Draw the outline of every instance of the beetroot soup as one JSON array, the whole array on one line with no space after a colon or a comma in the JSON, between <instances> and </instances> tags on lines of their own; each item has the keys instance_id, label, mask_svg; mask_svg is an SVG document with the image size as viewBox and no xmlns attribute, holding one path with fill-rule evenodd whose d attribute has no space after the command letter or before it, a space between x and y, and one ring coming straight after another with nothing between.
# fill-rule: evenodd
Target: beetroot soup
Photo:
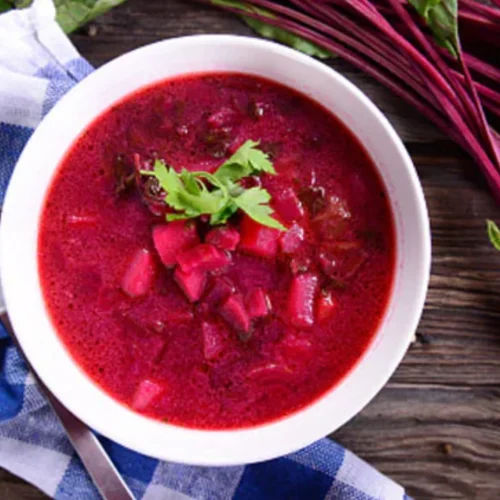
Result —
<instances>
[{"instance_id":1,"label":"beetroot soup","mask_svg":"<svg viewBox=\"0 0 500 500\"><path fill-rule=\"evenodd\" d=\"M395 270L395 242L393 222L386 193L372 161L357 140L335 117L307 97L278 84L252 76L216 73L195 75L165 81L135 92L97 118L73 145L59 167L46 198L39 233L39 271L44 296L54 327L74 359L92 380L118 401L145 415L177 425L209 429L236 428L265 423L300 410L332 388L352 369L372 341L388 303Z\"/></svg>"}]
</instances>

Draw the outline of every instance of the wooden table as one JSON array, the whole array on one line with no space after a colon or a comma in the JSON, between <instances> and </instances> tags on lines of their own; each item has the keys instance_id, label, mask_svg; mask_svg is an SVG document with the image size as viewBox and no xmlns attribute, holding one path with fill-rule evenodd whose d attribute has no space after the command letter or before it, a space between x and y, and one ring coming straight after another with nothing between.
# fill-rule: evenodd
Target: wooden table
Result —
<instances>
[{"instance_id":1,"label":"wooden table","mask_svg":"<svg viewBox=\"0 0 500 500\"><path fill-rule=\"evenodd\" d=\"M431 217L433 241L433 262L431 282L425 311L418 330L417 339L386 387L359 415L332 436L336 440L406 487L409 493L419 499L498 499L500 494L500 254L493 250L486 237L485 218L495 218L500 222L500 214L470 158L397 98L343 61L334 59L330 64L365 91L388 117L403 139L414 161L424 188ZM93 65L98 66L127 51L158 40L177 36L204 33L251 33L238 19L213 9L197 5L187 0L130 0L97 20L91 26L70 37L78 49ZM0 499L37 499L45 497L31 486L0 469Z\"/></svg>"}]
</instances>

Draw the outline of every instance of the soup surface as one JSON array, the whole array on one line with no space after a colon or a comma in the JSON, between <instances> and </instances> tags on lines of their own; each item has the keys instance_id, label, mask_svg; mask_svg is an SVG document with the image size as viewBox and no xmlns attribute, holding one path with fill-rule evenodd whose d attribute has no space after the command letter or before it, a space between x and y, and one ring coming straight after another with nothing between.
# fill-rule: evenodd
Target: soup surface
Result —
<instances>
[{"instance_id":1,"label":"soup surface","mask_svg":"<svg viewBox=\"0 0 500 500\"><path fill-rule=\"evenodd\" d=\"M358 361L371 342L388 304L395 269L395 241L392 217L386 194L372 161L352 134L332 115L310 99L284 86L246 74L196 74L162 82L130 95L97 118L73 144L56 173L46 199L39 232L39 272L46 305L59 336L80 367L111 396L139 412L176 425L209 429L236 428L260 424L288 415L313 402L340 381ZM251 138L273 163L276 174L263 173L242 179L242 190L261 186L269 192L275 217L287 228L287 232L260 225L240 209L222 226L210 226L207 217L167 223L162 198L166 195L144 175L159 157L177 170L213 172Z\"/></svg>"}]
</instances>

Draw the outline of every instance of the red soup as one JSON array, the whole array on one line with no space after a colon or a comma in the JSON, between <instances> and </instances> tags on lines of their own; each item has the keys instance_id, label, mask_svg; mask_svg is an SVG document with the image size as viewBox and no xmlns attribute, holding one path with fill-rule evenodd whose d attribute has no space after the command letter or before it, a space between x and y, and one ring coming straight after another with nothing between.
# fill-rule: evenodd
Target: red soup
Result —
<instances>
[{"instance_id":1,"label":"red soup","mask_svg":"<svg viewBox=\"0 0 500 500\"><path fill-rule=\"evenodd\" d=\"M39 234L39 271L46 304L56 330L73 358L92 380L118 401L145 415L177 425L209 429L236 428L265 423L290 414L310 404L338 383L356 364L372 340L388 305L395 269L395 242L393 222L386 193L372 161L357 140L333 115L307 97L275 83L248 75L215 73L188 76L161 82L132 94L99 116L72 146L59 167L46 198Z\"/></svg>"}]
</instances>

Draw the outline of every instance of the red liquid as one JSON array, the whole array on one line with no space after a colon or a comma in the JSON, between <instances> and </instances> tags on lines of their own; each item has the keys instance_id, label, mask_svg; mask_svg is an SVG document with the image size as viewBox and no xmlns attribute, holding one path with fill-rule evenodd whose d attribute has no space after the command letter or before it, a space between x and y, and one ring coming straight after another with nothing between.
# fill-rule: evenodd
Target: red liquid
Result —
<instances>
[{"instance_id":1,"label":"red liquid","mask_svg":"<svg viewBox=\"0 0 500 500\"><path fill-rule=\"evenodd\" d=\"M206 74L170 80L139 91L99 116L73 145L55 175L43 210L39 240L39 270L46 304L57 332L78 364L101 387L123 404L132 405L141 381L152 380L161 388L146 405L135 404L137 411L179 425L198 428L234 428L260 424L288 415L313 402L336 384L350 371L370 344L389 301L395 266L395 244L392 218L386 195L374 166L360 144L337 119L305 96L266 80L237 74ZM261 140L261 146L272 152L278 176L264 178L264 184L273 195L289 188L299 193L312 184L325 190L327 199L335 194L352 215L333 230L339 233L328 244L321 224L311 222L321 207L309 207L299 221L305 232L305 241L292 257L280 253L271 259L248 255L237 249L225 276L243 296L260 287L269 294L273 314L255 321L250 339L243 342L216 310L189 302L156 255L150 230L160 219L154 217L136 193L123 197L116 196L113 168L117 154L130 160L135 152L146 158L156 153L176 168L215 170L236 147L247 139ZM317 276L319 289L329 289L335 305L333 313L319 312L319 290L313 327L291 325L287 307L293 275L309 259L308 272ZM144 296L132 298L121 291L123 277L135 252L144 247L152 252L158 271L151 290ZM223 341L223 348L212 360L205 357L201 323L209 321ZM320 261L326 254L331 261L333 243L336 262L332 280L326 276Z\"/></svg>"}]
</instances>

